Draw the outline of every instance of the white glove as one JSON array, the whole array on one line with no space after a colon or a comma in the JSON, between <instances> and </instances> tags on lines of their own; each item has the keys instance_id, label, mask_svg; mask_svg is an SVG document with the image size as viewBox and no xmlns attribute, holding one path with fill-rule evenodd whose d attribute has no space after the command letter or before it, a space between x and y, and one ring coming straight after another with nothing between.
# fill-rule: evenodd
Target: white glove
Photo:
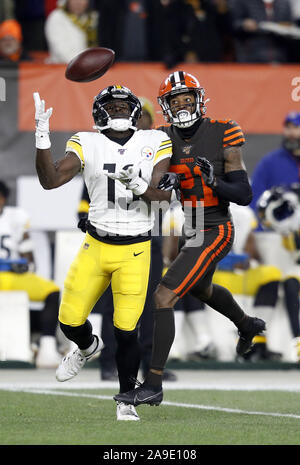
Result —
<instances>
[{"instance_id":1,"label":"white glove","mask_svg":"<svg viewBox=\"0 0 300 465\"><path fill-rule=\"evenodd\" d=\"M139 196L143 194L147 190L148 186L147 182L142 179L139 175L139 167L132 167L132 166L125 170L121 170L117 173L103 172L106 176L114 180L118 180L119 181L126 186L126 188L131 190L135 195Z\"/></svg>"},{"instance_id":2,"label":"white glove","mask_svg":"<svg viewBox=\"0 0 300 465\"><path fill-rule=\"evenodd\" d=\"M35 134L36 138L36 148L43 149L47 149L51 147L51 144L49 136L49 120L52 114L53 109L51 107L45 111L45 101L40 99L40 96L38 92L34 92L33 95L35 106L35 116L36 130Z\"/></svg>"}]
</instances>

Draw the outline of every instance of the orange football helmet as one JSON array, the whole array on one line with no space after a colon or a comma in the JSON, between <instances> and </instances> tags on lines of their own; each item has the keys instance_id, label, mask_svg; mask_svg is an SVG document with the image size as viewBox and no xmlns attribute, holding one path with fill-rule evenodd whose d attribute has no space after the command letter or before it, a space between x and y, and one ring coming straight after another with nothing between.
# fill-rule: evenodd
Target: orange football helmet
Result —
<instances>
[{"instance_id":1,"label":"orange football helmet","mask_svg":"<svg viewBox=\"0 0 300 465\"><path fill-rule=\"evenodd\" d=\"M162 109L165 120L169 123L182 128L191 126L197 120L206 113L206 108L204 99L205 91L197 79L192 75L183 71L176 71L168 76L161 84L159 90L158 102ZM178 111L175 117L172 113L169 105L170 97L179 93L185 93L187 92L193 92L195 96L195 103L196 101L195 111L191 113L185 110Z\"/></svg>"}]
</instances>

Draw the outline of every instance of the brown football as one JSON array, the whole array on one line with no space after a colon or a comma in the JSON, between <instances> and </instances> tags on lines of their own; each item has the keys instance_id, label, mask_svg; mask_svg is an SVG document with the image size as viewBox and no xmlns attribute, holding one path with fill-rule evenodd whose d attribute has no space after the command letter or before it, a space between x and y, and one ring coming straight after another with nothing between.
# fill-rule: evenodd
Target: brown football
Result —
<instances>
[{"instance_id":1,"label":"brown football","mask_svg":"<svg viewBox=\"0 0 300 465\"><path fill-rule=\"evenodd\" d=\"M65 73L65 77L71 81L82 82L89 82L95 80L104 75L107 70L111 67L114 61L115 56L115 52L111 49L100 47L94 47L85 50L73 58L68 64Z\"/></svg>"}]
</instances>

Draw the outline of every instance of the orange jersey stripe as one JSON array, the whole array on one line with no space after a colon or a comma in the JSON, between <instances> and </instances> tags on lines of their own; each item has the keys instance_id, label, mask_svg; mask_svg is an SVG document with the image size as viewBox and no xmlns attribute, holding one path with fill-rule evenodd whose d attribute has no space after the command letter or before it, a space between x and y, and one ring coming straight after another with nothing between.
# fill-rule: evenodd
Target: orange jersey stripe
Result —
<instances>
[{"instance_id":1,"label":"orange jersey stripe","mask_svg":"<svg viewBox=\"0 0 300 465\"><path fill-rule=\"evenodd\" d=\"M231 128L224 131L224 134L228 134L236 130L241 130L241 127L239 125L235 125L235 126Z\"/></svg>"},{"instance_id":2,"label":"orange jersey stripe","mask_svg":"<svg viewBox=\"0 0 300 465\"><path fill-rule=\"evenodd\" d=\"M207 262L199 274L185 291L184 294L186 294L190 289L200 278L206 270L210 263L212 262L214 254L217 255L221 252L228 243L231 237L232 228L230 223L228 223L228 234L226 239L224 243L219 247L215 253L211 255Z\"/></svg>"},{"instance_id":3,"label":"orange jersey stripe","mask_svg":"<svg viewBox=\"0 0 300 465\"><path fill-rule=\"evenodd\" d=\"M219 120L211 119L210 122L213 123L219 123L226 124L230 122L231 121L230 119L224 120Z\"/></svg>"},{"instance_id":4,"label":"orange jersey stripe","mask_svg":"<svg viewBox=\"0 0 300 465\"><path fill-rule=\"evenodd\" d=\"M196 263L192 269L183 281L173 292L177 294L181 291L198 270L208 253L209 252L214 249L217 245L222 239L224 231L224 226L220 224L219 229L219 233L217 237L213 243L202 252Z\"/></svg>"},{"instance_id":5,"label":"orange jersey stripe","mask_svg":"<svg viewBox=\"0 0 300 465\"><path fill-rule=\"evenodd\" d=\"M223 142L233 139L238 136L241 136L239 135L243 136L243 132L239 131L240 132L234 133L234 134L227 137L223 138Z\"/></svg>"},{"instance_id":6,"label":"orange jersey stripe","mask_svg":"<svg viewBox=\"0 0 300 465\"><path fill-rule=\"evenodd\" d=\"M233 141L226 143L228 144L223 144L223 148L227 147L228 146L233 146L238 144L242 142L245 142L245 138L244 137L236 140L234 140Z\"/></svg>"}]
</instances>

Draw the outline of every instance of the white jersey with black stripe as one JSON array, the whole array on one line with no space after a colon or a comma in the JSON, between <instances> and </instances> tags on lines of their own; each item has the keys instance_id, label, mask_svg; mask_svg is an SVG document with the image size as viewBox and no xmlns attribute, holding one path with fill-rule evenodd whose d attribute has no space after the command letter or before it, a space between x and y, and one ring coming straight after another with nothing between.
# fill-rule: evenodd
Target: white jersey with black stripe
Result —
<instances>
[{"instance_id":1,"label":"white jersey with black stripe","mask_svg":"<svg viewBox=\"0 0 300 465\"><path fill-rule=\"evenodd\" d=\"M137 130L123 146L98 132L79 132L69 139L66 146L66 151L73 151L81 160L83 177L86 184L90 199L89 218L90 223L99 230L114 234L135 236L151 230L154 224L154 212L150 211L145 202L138 202L139 198L135 198L129 190L120 182L112 180L105 175L104 170L116 173L131 166L139 167L141 177L149 184L151 179L154 166L164 159L172 157L172 144L168 135L161 130Z\"/></svg>"}]
</instances>

